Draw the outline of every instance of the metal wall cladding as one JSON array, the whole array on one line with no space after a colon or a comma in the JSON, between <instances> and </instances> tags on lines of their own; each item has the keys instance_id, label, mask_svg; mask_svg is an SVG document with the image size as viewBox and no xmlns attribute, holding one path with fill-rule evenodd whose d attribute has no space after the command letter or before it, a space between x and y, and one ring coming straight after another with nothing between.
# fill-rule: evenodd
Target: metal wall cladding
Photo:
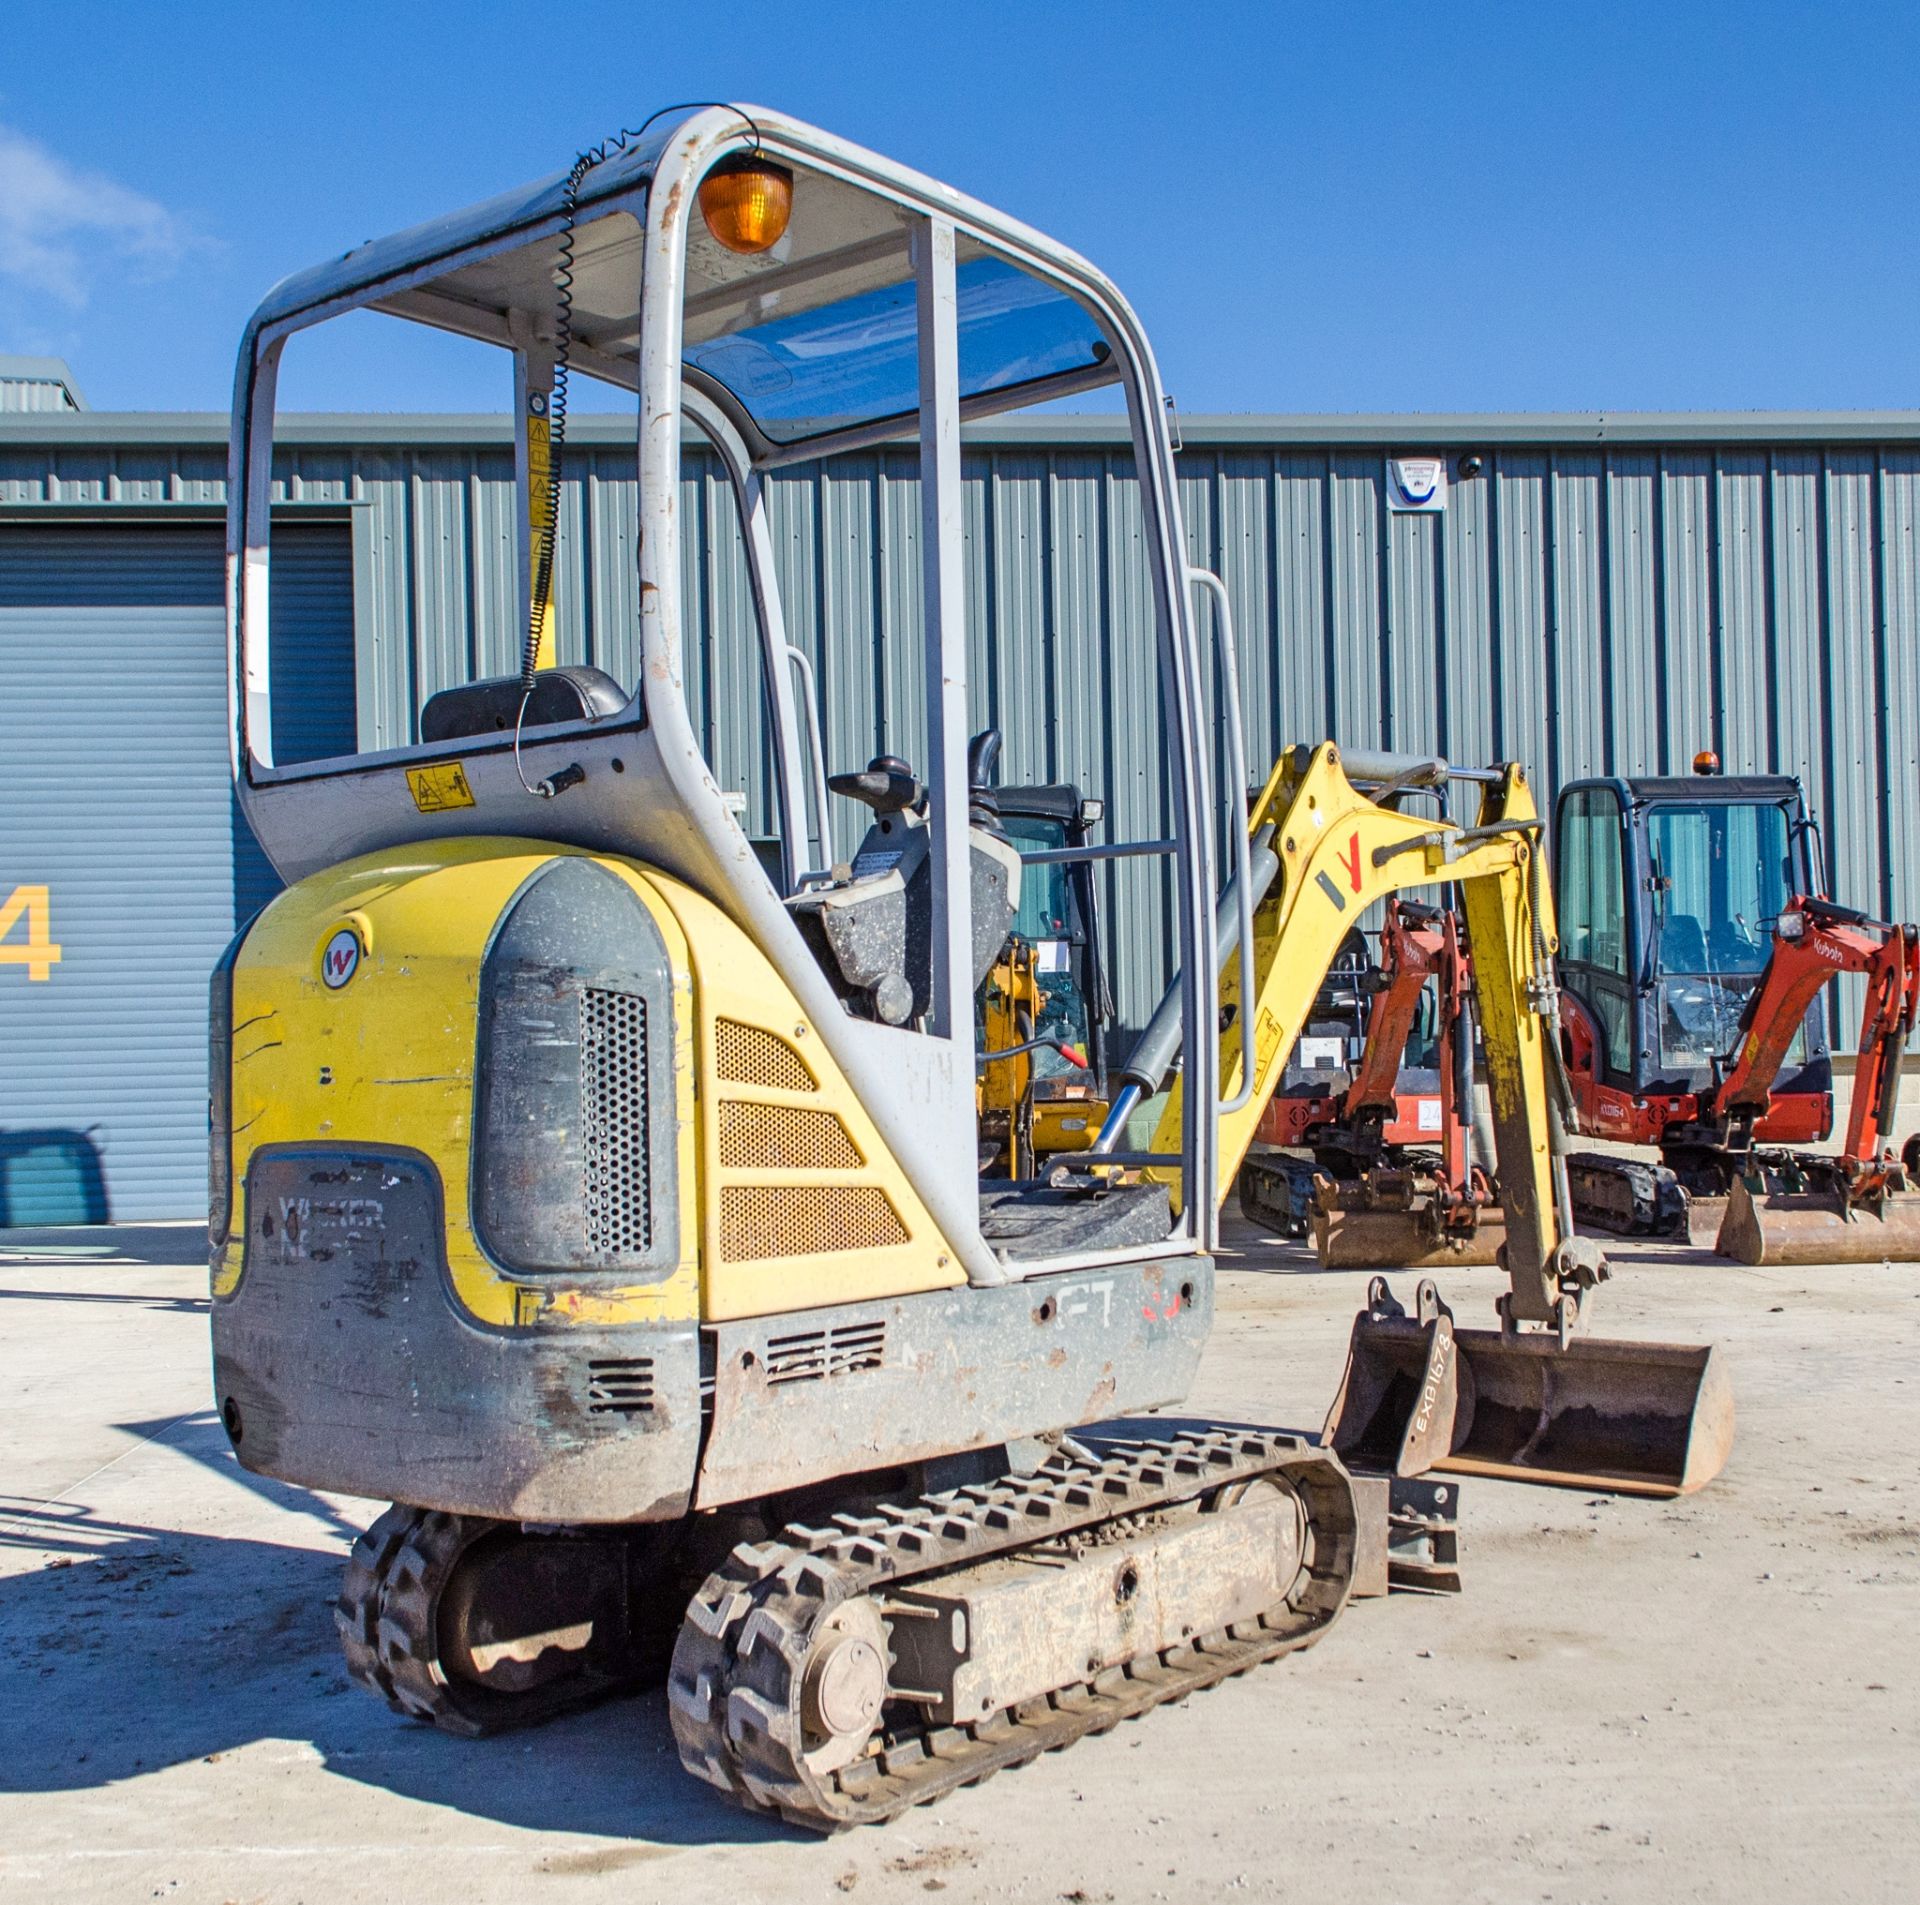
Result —
<instances>
[{"instance_id":1,"label":"metal wall cladding","mask_svg":"<svg viewBox=\"0 0 1920 1905\"><path fill-rule=\"evenodd\" d=\"M15 374L0 373L0 414L71 413L77 409L64 382L55 375Z\"/></svg>"},{"instance_id":2,"label":"metal wall cladding","mask_svg":"<svg viewBox=\"0 0 1920 1905\"><path fill-rule=\"evenodd\" d=\"M1352 745L1439 750L1464 763L1518 757L1544 792L1588 772L1682 772L1705 746L1729 769L1800 773L1823 822L1837 897L1883 917L1920 915L1920 442L1905 423L1878 441L1820 419L1730 423L1722 440L1696 419L1670 432L1502 417L1448 439L1430 418L1324 431L1286 420L1192 421L1178 467L1191 557L1224 575L1237 620L1250 771L1257 779L1280 744L1330 736ZM1109 800L1109 840L1161 837L1168 826L1149 588L1130 453L1115 426L1065 418L974 432L964 460L973 720L1003 729L1007 780L1072 779ZM514 596L510 462L506 443L431 420L380 419L357 444L349 427L280 451L280 493L288 503L350 507L361 650L354 697L362 746L404 739L425 696L450 682L513 669L522 633ZM919 494L913 453L888 449L780 471L770 491L789 636L818 660L829 768L855 767L880 748L920 753ZM688 693L722 783L746 791L750 828L770 825L752 607L731 497L711 458L690 449L682 492ZM596 418L569 452L558 586L562 653L633 678L638 533L632 457ZM216 503L224 491L220 449L210 440L107 442L97 415L89 442L0 446L0 504ZM1160 868L1138 860L1104 870L1122 1018L1137 1025L1164 982L1169 938ZM1388 510L1384 459L1397 447L1444 455L1457 467L1444 514ZM851 851L859 815L840 813L838 850Z\"/></svg>"},{"instance_id":3,"label":"metal wall cladding","mask_svg":"<svg viewBox=\"0 0 1920 1905\"><path fill-rule=\"evenodd\" d=\"M222 540L217 527L0 527L0 651L6 656L6 738L0 746L0 903L20 884L45 887L58 962L38 981L22 963L0 963L0 1224L187 1217L203 1205L206 1176L206 1015L209 971L235 929L236 821L226 765Z\"/></svg>"},{"instance_id":4,"label":"metal wall cladding","mask_svg":"<svg viewBox=\"0 0 1920 1905\"><path fill-rule=\"evenodd\" d=\"M1444 514L1391 513L1379 450L1188 444L1179 462L1190 559L1221 572L1234 605L1250 774L1258 780L1280 745L1319 739L1527 764L1543 801L1564 782L1593 773L1686 773L1699 749L1714 750L1726 770L1798 773L1823 824L1836 897L1883 918L1920 916L1920 449L1804 445L1525 447L1483 453L1480 473L1454 482ZM1160 838L1168 828L1150 593L1131 458L1115 445L973 447L965 458L972 719L1003 729L1007 780L1069 779L1109 799L1109 840ZM771 505L789 632L819 666L830 767L854 767L883 745L915 756L921 733L917 482L910 454L877 453L781 473ZM747 790L751 825L769 824L751 606L729 491L697 455L684 488L690 691L723 783ZM570 496L563 648L630 677L632 489L598 466ZM1138 1025L1165 981L1170 934L1161 869L1138 860L1104 870L1122 1019ZM1837 999L1837 1030L1854 1023L1859 995L1849 980ZM583 524L597 595L582 601ZM839 815L843 853L857 830L852 811Z\"/></svg>"}]
</instances>

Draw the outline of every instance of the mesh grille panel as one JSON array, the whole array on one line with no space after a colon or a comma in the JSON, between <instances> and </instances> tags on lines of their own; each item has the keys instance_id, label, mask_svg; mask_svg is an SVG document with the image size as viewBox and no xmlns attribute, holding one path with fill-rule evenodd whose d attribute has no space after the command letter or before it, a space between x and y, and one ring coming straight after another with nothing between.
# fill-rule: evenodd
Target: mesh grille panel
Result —
<instances>
[{"instance_id":1,"label":"mesh grille panel","mask_svg":"<svg viewBox=\"0 0 1920 1905\"><path fill-rule=\"evenodd\" d=\"M726 1261L739 1262L786 1256L886 1248L908 1242L908 1232L882 1189L869 1186L757 1185L723 1187L720 1196L721 1254Z\"/></svg>"},{"instance_id":2,"label":"mesh grille panel","mask_svg":"<svg viewBox=\"0 0 1920 1905\"><path fill-rule=\"evenodd\" d=\"M864 1162L842 1120L830 1111L724 1100L719 1107L719 1149L722 1168L741 1170L776 1169L855 1170Z\"/></svg>"},{"instance_id":3,"label":"mesh grille panel","mask_svg":"<svg viewBox=\"0 0 1920 1905\"><path fill-rule=\"evenodd\" d=\"M721 1081L798 1092L816 1091L817 1083L798 1052L787 1041L766 1030L722 1016L716 1023L717 1069Z\"/></svg>"},{"instance_id":4,"label":"mesh grille panel","mask_svg":"<svg viewBox=\"0 0 1920 1905\"><path fill-rule=\"evenodd\" d=\"M647 1042L646 1001L637 995L587 988L580 996L581 1035L580 1045L585 1232L588 1251L616 1255L644 1255L650 1246L652 1231L647 1135Z\"/></svg>"}]
</instances>

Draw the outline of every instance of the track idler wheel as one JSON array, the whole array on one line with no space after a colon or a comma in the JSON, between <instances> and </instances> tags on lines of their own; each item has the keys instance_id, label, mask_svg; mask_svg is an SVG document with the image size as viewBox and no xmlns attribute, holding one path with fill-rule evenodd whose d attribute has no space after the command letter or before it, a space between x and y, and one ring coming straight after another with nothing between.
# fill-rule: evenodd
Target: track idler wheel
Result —
<instances>
[{"instance_id":1,"label":"track idler wheel","mask_svg":"<svg viewBox=\"0 0 1920 1905\"><path fill-rule=\"evenodd\" d=\"M388 1510L355 1542L334 1614L350 1676L396 1710L460 1736L474 1737L536 1723L663 1674L672 1634L638 1632L629 1611L630 1543L623 1535L525 1534L517 1525L402 1506Z\"/></svg>"}]
</instances>

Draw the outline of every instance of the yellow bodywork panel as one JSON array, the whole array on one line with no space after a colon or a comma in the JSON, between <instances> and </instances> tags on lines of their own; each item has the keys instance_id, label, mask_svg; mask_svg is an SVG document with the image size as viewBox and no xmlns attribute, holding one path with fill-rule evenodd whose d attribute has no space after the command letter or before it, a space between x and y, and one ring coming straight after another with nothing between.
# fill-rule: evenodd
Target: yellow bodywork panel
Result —
<instances>
[{"instance_id":1,"label":"yellow bodywork panel","mask_svg":"<svg viewBox=\"0 0 1920 1905\"><path fill-rule=\"evenodd\" d=\"M1531 1007L1540 954L1556 949L1544 868L1537 868L1539 822L1524 775L1512 764L1483 793L1481 812L1470 830L1433 816L1380 806L1351 786L1334 745L1285 751L1249 816L1255 835L1271 823L1281 870L1254 915L1254 1087L1243 1108L1220 1117L1216 1198L1224 1202L1339 945L1371 904L1405 889L1455 882L1460 887L1472 945L1474 989L1487 1060L1517 1315L1545 1318L1552 1293L1545 1267L1555 1245L1545 1022ZM1240 964L1237 952L1224 963L1220 986L1223 1025L1219 1058L1225 1098L1236 1096L1242 1079ZM1176 1076L1157 1127L1153 1149L1179 1150L1182 1122L1181 1082ZM1166 1179L1180 1196L1179 1172L1162 1169L1148 1174ZM1530 1301L1537 1282L1541 1307Z\"/></svg>"},{"instance_id":2,"label":"yellow bodywork panel","mask_svg":"<svg viewBox=\"0 0 1920 1905\"><path fill-rule=\"evenodd\" d=\"M652 875L680 922L692 959L698 1008L702 1201L699 1226L704 1269L703 1315L712 1320L733 1320L955 1286L966 1281L955 1254L918 1198L855 1093L773 965L718 908L686 886Z\"/></svg>"},{"instance_id":3,"label":"yellow bodywork panel","mask_svg":"<svg viewBox=\"0 0 1920 1905\"><path fill-rule=\"evenodd\" d=\"M947 1246L774 969L724 914L682 884L614 856L586 855L628 883L662 932L673 970L677 1168L655 1180L679 1185L681 1261L665 1279L624 1284L603 1276L515 1278L490 1259L476 1237L469 1203L481 966L496 925L525 882L566 849L507 838L440 841L366 856L312 876L274 899L250 932L232 971L233 1200L227 1245L214 1266L214 1294L228 1294L241 1277L244 1215L238 1207L253 1150L267 1144L352 1143L406 1146L430 1157L443 1180L448 1266L457 1299L476 1320L501 1327L562 1320L596 1324L746 1316L945 1286L964 1280ZM359 945L358 966L335 987L322 976L332 946L337 978L343 932Z\"/></svg>"}]
</instances>

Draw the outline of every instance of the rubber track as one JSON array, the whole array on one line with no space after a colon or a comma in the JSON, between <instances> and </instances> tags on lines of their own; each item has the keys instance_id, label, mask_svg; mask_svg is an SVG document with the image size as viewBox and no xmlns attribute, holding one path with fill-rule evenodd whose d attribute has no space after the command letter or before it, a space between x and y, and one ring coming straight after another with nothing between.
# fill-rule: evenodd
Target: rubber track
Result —
<instances>
[{"instance_id":1,"label":"rubber track","mask_svg":"<svg viewBox=\"0 0 1920 1905\"><path fill-rule=\"evenodd\" d=\"M1566 1160L1577 1221L1621 1235L1686 1235L1687 1203L1674 1172L1667 1166L1609 1154L1573 1153ZM1631 1213L1623 1217L1618 1208L1623 1192ZM1613 1187L1611 1196L1597 1188L1602 1184Z\"/></svg>"},{"instance_id":2,"label":"rubber track","mask_svg":"<svg viewBox=\"0 0 1920 1905\"><path fill-rule=\"evenodd\" d=\"M681 1629L668 1684L670 1719L685 1767L749 1809L776 1811L791 1823L821 1832L878 1822L1316 1641L1345 1605L1354 1567L1356 1530L1352 1488L1336 1457L1297 1438L1221 1431L1169 1440L1107 1443L1105 1455L1059 1452L1035 1475L836 1520L826 1528L789 1527L780 1542L741 1545L701 1587ZM817 1621L835 1604L914 1577L938 1573L1265 1476L1283 1479L1300 1494L1312 1534L1313 1558L1288 1597L1254 1620L1217 1630L961 1727L919 1725L885 1736L881 1750L833 1774L815 1775L803 1762L798 1686Z\"/></svg>"},{"instance_id":3,"label":"rubber track","mask_svg":"<svg viewBox=\"0 0 1920 1905\"><path fill-rule=\"evenodd\" d=\"M1238 1204L1244 1218L1270 1233L1295 1241L1305 1240L1310 1234L1309 1212L1311 1207L1313 1166L1305 1161L1260 1157L1243 1160L1237 1179Z\"/></svg>"},{"instance_id":4,"label":"rubber track","mask_svg":"<svg viewBox=\"0 0 1920 1905\"><path fill-rule=\"evenodd\" d=\"M619 1684L602 1675L582 1675L514 1694L449 1680L441 1663L437 1620L440 1598L460 1558L474 1540L499 1524L401 1505L386 1510L355 1542L334 1611L349 1675L395 1711L459 1737L474 1738L539 1723L604 1697Z\"/></svg>"},{"instance_id":5,"label":"rubber track","mask_svg":"<svg viewBox=\"0 0 1920 1905\"><path fill-rule=\"evenodd\" d=\"M403 1711L379 1653L378 1625L388 1571L421 1511L397 1505L384 1511L354 1542L333 1614L348 1672L354 1681L399 1711Z\"/></svg>"}]
</instances>

